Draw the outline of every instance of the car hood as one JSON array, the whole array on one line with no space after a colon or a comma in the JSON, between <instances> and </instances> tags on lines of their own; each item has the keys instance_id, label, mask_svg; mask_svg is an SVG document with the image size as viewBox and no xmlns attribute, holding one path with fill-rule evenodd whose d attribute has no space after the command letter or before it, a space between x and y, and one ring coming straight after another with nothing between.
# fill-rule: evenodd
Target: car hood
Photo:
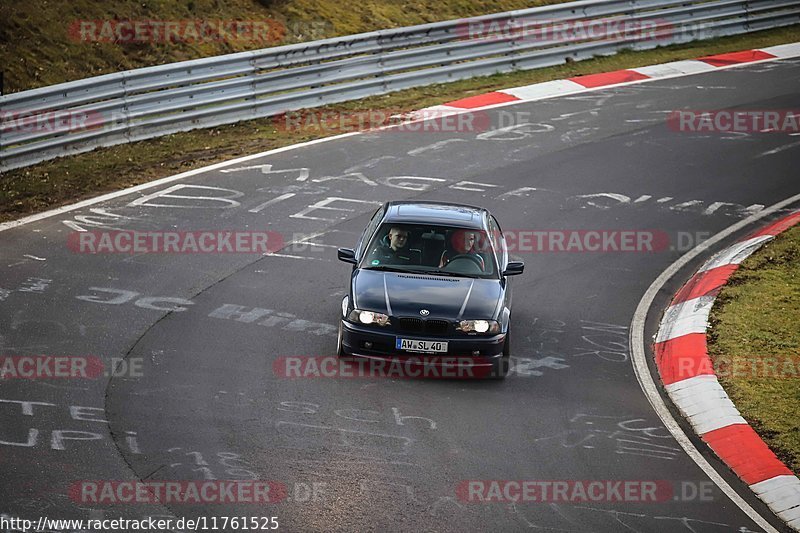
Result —
<instances>
[{"instance_id":1,"label":"car hood","mask_svg":"<svg viewBox=\"0 0 800 533\"><path fill-rule=\"evenodd\" d=\"M496 319L503 296L503 288L499 280L430 276L422 274L408 274L367 270L359 270L353 277L353 292L355 305L359 308L385 313L391 316L419 317L421 309L428 309L430 318L467 319Z\"/></svg>"}]
</instances>

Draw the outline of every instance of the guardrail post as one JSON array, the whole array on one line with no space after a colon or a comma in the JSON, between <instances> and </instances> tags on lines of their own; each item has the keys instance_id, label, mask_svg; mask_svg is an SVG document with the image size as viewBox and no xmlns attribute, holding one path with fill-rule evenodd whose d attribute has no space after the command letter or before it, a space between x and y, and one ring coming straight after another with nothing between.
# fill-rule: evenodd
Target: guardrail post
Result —
<instances>
[{"instance_id":1,"label":"guardrail post","mask_svg":"<svg viewBox=\"0 0 800 533\"><path fill-rule=\"evenodd\" d=\"M251 67L251 79L248 85L251 97L253 103L252 110L253 119L257 114L257 108L258 104L257 89L258 70L255 57L251 56L249 60L249 63Z\"/></svg>"},{"instance_id":2,"label":"guardrail post","mask_svg":"<svg viewBox=\"0 0 800 533\"><path fill-rule=\"evenodd\" d=\"M130 141L132 138L131 132L133 125L131 122L128 97L128 77L123 75L121 83L123 94L123 104L122 108L124 124L124 136ZM112 116L108 126L113 130L116 124L116 118Z\"/></svg>"},{"instance_id":3,"label":"guardrail post","mask_svg":"<svg viewBox=\"0 0 800 533\"><path fill-rule=\"evenodd\" d=\"M750 0L745 0L744 5L743 4L745 18L744 21L744 28L747 30L751 29L750 28L750 13L751 9Z\"/></svg>"},{"instance_id":4,"label":"guardrail post","mask_svg":"<svg viewBox=\"0 0 800 533\"><path fill-rule=\"evenodd\" d=\"M384 42L385 32L379 32L378 42L381 43L380 49L377 55L377 71L374 76L381 78L381 88L382 92L389 92L389 84L385 73ZM388 38L390 43L392 40L392 34Z\"/></svg>"},{"instance_id":5,"label":"guardrail post","mask_svg":"<svg viewBox=\"0 0 800 533\"><path fill-rule=\"evenodd\" d=\"M516 27L517 18L513 16L506 19L507 28L511 38L509 42L510 46L509 56L512 58L512 62L510 66L512 70L517 70L517 65L513 60L515 59L519 49L518 40L525 40L524 30ZM499 38L502 38L502 34Z\"/></svg>"}]
</instances>

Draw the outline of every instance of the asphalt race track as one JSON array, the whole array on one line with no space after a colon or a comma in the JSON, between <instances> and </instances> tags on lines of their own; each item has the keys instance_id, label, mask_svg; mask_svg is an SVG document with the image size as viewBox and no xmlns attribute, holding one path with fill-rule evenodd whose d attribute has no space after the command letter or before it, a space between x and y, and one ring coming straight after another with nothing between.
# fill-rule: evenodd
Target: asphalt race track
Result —
<instances>
[{"instance_id":1,"label":"asphalt race track","mask_svg":"<svg viewBox=\"0 0 800 533\"><path fill-rule=\"evenodd\" d=\"M119 375L85 379L5 379L0 387L0 512L12 517L89 518L275 516L286 531L690 531L698 533L762 530L718 489L667 432L640 388L630 361L628 331L635 308L650 283L688 248L744 218L797 193L800 138L778 133L731 134L678 132L666 127L666 114L677 109L800 109L800 60L783 60L491 109L491 130L450 132L382 131L343 137L240 162L0 232L0 355L95 356ZM505 381L368 378L283 377L276 362L287 356L334 356L337 321L350 267L336 260L336 246L352 247L380 201L411 198L479 204L494 212L507 234L533 230L638 230L669 235L670 244L655 252L572 252L517 250L512 255L526 262L526 272L513 280L512 372ZM74 231L268 230L281 235L288 245L274 254L88 254L69 248ZM457 489L470 480L652 480L706 493L702 499L679 493L657 502L618 501L468 502ZM87 501L81 482L220 480L265 480L285 489L287 498L276 503L115 503ZM712 457L727 481L779 531L784 526ZM688 269L666 286L650 315L647 339L670 295L690 273Z\"/></svg>"}]
</instances>

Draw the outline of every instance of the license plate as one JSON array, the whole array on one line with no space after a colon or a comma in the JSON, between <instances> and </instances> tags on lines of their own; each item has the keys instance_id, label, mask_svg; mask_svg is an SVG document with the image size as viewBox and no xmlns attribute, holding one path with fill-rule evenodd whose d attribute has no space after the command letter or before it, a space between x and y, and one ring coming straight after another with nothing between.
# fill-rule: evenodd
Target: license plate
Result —
<instances>
[{"instance_id":1,"label":"license plate","mask_svg":"<svg viewBox=\"0 0 800 533\"><path fill-rule=\"evenodd\" d=\"M401 350L417 352L438 353L446 353L448 350L448 342L444 341L435 341L411 339L396 338L396 349Z\"/></svg>"}]
</instances>

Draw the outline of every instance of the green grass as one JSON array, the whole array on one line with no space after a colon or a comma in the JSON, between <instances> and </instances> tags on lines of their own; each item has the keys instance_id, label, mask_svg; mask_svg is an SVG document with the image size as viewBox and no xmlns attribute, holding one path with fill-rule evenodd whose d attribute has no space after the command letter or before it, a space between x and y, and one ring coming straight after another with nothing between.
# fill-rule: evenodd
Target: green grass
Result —
<instances>
[{"instance_id":1,"label":"green grass","mask_svg":"<svg viewBox=\"0 0 800 533\"><path fill-rule=\"evenodd\" d=\"M198 130L89 152L3 173L0 177L0 221L9 220L106 192L116 190L240 156L263 151L342 132L334 128L306 128L286 130L280 118L265 118L217 128ZM352 112L376 110L409 111L488 91L573 76L633 67L712 54L800 41L800 25L786 28L640 52L624 51L616 55L540 69L471 79L462 81L413 89L317 109L314 112Z\"/></svg>"},{"instance_id":2,"label":"green grass","mask_svg":"<svg viewBox=\"0 0 800 533\"><path fill-rule=\"evenodd\" d=\"M723 386L742 415L795 474L800 474L800 326L800 225L779 236L745 261L722 290L712 309L709 350Z\"/></svg>"},{"instance_id":3,"label":"green grass","mask_svg":"<svg viewBox=\"0 0 800 533\"><path fill-rule=\"evenodd\" d=\"M542 5L566 0L410 0L401 2L390 0L361 0L357 2L344 2L340 0L191 0L179 2L172 0L118 0L110 3L87 0L50 1L4 0L0 4L0 64L5 76L5 93L14 92L117 71L229 53L265 48L264 43L245 39L225 39L218 42L127 43L84 42L69 33L70 24L76 21L129 20L274 20L280 24L265 45L270 46L486 14Z\"/></svg>"}]
</instances>

